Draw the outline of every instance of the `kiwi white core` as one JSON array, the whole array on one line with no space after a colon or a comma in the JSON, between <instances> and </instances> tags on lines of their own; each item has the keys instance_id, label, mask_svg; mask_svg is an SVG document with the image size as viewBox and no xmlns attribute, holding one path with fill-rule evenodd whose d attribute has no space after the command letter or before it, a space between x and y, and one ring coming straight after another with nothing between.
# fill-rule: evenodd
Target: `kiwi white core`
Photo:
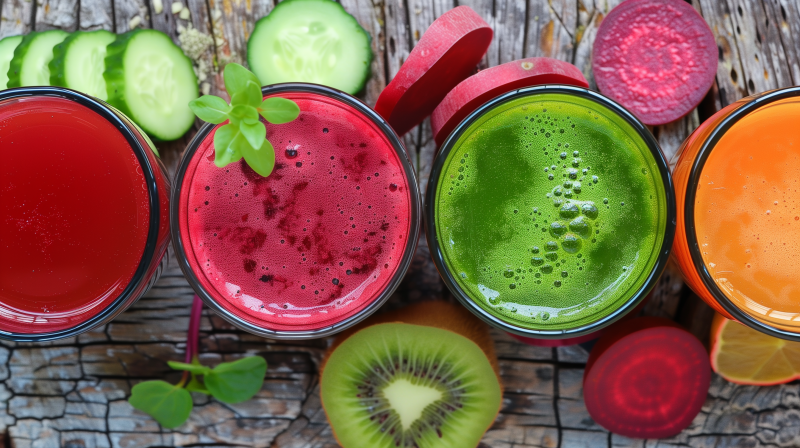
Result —
<instances>
[{"instance_id":1,"label":"kiwi white core","mask_svg":"<svg viewBox=\"0 0 800 448\"><path fill-rule=\"evenodd\" d=\"M443 398L443 393L437 389L412 383L406 379L398 379L383 389L383 393L390 405L399 416L401 424L404 430L409 429L413 423L421 417L424 409L431 404Z\"/></svg>"}]
</instances>

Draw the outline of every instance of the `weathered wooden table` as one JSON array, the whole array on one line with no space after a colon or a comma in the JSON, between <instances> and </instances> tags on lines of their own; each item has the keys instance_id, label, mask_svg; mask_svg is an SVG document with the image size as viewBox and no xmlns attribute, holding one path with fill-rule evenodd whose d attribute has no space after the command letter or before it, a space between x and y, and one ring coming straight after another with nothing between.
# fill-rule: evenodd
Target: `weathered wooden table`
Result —
<instances>
[{"instance_id":1,"label":"weathered wooden table","mask_svg":"<svg viewBox=\"0 0 800 448\"><path fill-rule=\"evenodd\" d=\"M126 401L131 386L142 380L166 377L173 382L180 376L167 368L166 360L182 360L192 291L174 262L149 295L107 326L78 337L42 345L0 343L0 444L9 447L112 447L182 446L336 447L319 403L317 370L328 341L288 342L266 340L236 330L206 310L201 327L201 358L210 364L251 354L263 355L270 365L262 391L252 401L230 406L195 394L196 406L188 422L174 431L163 430L153 419L133 409ZM505 391L503 409L481 445L493 447L800 447L800 383L771 387L740 387L715 376L702 412L688 429L673 439L658 441L633 440L610 434L593 422L582 403L581 382L587 351L580 346L553 349L525 346L495 331ZM548 56L575 63L591 81L591 49L598 25L617 0L390 0L340 0L372 35L375 55L372 78L362 98L372 105L430 23L457 3L472 6L495 30L495 37L482 66L491 66L523 57ZM212 46L196 55L200 69L208 74L205 89L218 94L222 85L213 67L244 60L246 39L256 21L275 6L268 0L111 0L1 0L0 37L55 28L69 31L106 29L121 33L138 26L162 29L180 43L179 34L190 26L214 38ZM698 110L678 122L652 129L668 158L695 127L717 109L747 95L800 82L800 5L797 0L692 0L712 28L720 50L716 84ZM711 310L685 288L673 266L667 272L644 313L676 318L707 343ZM409 274L387 307L420 300L452 299L436 273L423 237ZM435 149L428 121L404 138L424 188ZM159 147L168 165L173 167L191 135Z\"/></svg>"}]
</instances>

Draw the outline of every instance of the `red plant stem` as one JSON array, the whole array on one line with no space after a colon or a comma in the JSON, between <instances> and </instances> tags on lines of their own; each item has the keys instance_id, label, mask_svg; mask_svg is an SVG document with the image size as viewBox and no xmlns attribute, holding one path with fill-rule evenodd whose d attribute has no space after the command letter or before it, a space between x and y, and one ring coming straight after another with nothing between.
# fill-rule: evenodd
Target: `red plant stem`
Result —
<instances>
[{"instance_id":1,"label":"red plant stem","mask_svg":"<svg viewBox=\"0 0 800 448\"><path fill-rule=\"evenodd\" d=\"M194 357L198 355L199 337L199 330L203 307L203 303L197 295L194 295L190 316L189 326L187 336L185 362L187 363L191 363Z\"/></svg>"},{"instance_id":2,"label":"red plant stem","mask_svg":"<svg viewBox=\"0 0 800 448\"><path fill-rule=\"evenodd\" d=\"M187 332L187 337L185 355L185 363L191 363L198 354L199 340L199 330L203 307L203 301L196 295L194 295L190 315L189 326ZM188 382L190 373L184 370L180 384L178 385L183 386Z\"/></svg>"}]
</instances>

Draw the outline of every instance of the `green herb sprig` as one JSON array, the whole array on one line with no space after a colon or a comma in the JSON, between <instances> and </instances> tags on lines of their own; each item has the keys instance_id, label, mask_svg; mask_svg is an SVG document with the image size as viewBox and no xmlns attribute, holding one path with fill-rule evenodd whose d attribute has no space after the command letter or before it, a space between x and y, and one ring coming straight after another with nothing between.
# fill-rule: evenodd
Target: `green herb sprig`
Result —
<instances>
[{"instance_id":1,"label":"green herb sprig","mask_svg":"<svg viewBox=\"0 0 800 448\"><path fill-rule=\"evenodd\" d=\"M201 300L196 295L193 302L187 338L185 362L167 362L170 367L184 372L181 380L176 386L161 380L146 381L133 386L129 402L133 407L150 415L165 428L176 428L187 420L193 407L193 403L190 392L197 392L209 395L224 403L238 403L250 399L261 389L267 369L267 362L260 356L246 357L233 362L222 363L213 368L201 364L197 355L200 319L203 305Z\"/></svg>"},{"instance_id":2,"label":"green herb sprig","mask_svg":"<svg viewBox=\"0 0 800 448\"><path fill-rule=\"evenodd\" d=\"M271 173L275 164L275 152L273 146L266 138L266 128L259 120L259 115L271 124L283 124L296 120L300 111L296 103L288 99L277 97L271 97L262 101L261 84L253 73L237 63L230 63L225 66L223 74L225 87L231 98L230 104L220 97L209 95L205 95L188 103L190 108L200 119L213 124L229 123L217 129L214 135L215 161L216 166L223 167L244 157L247 164L257 173L265 177Z\"/></svg>"}]
</instances>

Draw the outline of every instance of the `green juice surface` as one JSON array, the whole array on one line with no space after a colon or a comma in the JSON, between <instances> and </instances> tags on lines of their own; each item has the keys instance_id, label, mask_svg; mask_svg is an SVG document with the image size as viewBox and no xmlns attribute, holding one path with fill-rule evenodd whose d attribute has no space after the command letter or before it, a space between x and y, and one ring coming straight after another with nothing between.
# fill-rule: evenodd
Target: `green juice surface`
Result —
<instances>
[{"instance_id":1,"label":"green juice surface","mask_svg":"<svg viewBox=\"0 0 800 448\"><path fill-rule=\"evenodd\" d=\"M470 125L454 144L445 161L436 188L434 217L438 241L448 270L460 288L483 309L511 325L534 330L567 330L596 322L624 305L645 283L659 256L667 224L667 200L657 162L643 139L628 122L603 105L587 98L561 93L533 93L491 108Z\"/></svg>"}]
</instances>

